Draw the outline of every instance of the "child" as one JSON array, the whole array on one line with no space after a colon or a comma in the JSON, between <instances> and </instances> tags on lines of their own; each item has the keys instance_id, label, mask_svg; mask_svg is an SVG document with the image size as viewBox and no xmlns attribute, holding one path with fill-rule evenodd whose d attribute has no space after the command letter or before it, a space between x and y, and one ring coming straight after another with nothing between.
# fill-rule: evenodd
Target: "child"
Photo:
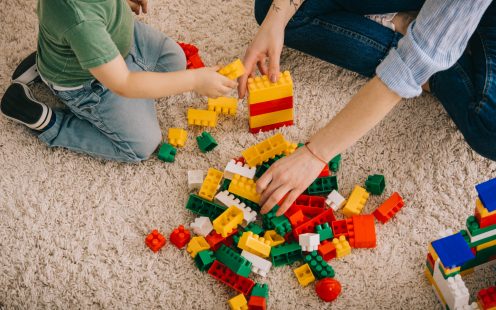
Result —
<instances>
[{"instance_id":1,"label":"child","mask_svg":"<svg viewBox=\"0 0 496 310\"><path fill-rule=\"evenodd\" d=\"M213 98L224 95L238 84L217 73L218 67L185 70L186 62L185 55L177 43L160 32L140 22L133 20L131 9L136 13L147 11L147 0L38 0L39 31L37 54L27 58L14 74L14 82L6 92L1 103L1 111L7 117L38 131L40 140L51 146L58 146L107 159L129 162L138 162L149 158L161 141L161 132L157 118L154 99L191 91ZM36 58L36 66L40 76L58 98L66 105L67 109L55 110L34 99L27 85L37 77L36 71L24 69Z\"/></svg>"}]
</instances>

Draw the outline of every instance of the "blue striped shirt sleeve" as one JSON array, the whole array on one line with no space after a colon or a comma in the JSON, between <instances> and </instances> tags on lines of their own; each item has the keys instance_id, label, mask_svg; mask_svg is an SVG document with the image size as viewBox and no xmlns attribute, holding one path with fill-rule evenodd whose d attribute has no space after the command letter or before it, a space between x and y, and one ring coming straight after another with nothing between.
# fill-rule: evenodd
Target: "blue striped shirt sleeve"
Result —
<instances>
[{"instance_id":1,"label":"blue striped shirt sleeve","mask_svg":"<svg viewBox=\"0 0 496 310\"><path fill-rule=\"evenodd\" d=\"M427 0L418 15L415 21L411 23L405 36L398 42L398 46L390 50L387 56L376 69L377 76L393 91L405 99L420 95L422 91L421 86L435 73L449 68L460 58L485 11L490 4L492 0Z\"/></svg>"}]
</instances>

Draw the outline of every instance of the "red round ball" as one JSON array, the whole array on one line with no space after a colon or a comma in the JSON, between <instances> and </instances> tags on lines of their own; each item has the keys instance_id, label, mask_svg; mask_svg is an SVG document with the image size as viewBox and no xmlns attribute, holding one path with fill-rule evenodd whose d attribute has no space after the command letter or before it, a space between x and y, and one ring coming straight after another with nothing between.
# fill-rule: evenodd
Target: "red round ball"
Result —
<instances>
[{"instance_id":1,"label":"red round ball","mask_svg":"<svg viewBox=\"0 0 496 310\"><path fill-rule=\"evenodd\" d=\"M316 290L317 294L323 301L330 302L336 299L339 295L341 291L341 284L337 280L330 278L325 278L317 282L316 286Z\"/></svg>"}]
</instances>

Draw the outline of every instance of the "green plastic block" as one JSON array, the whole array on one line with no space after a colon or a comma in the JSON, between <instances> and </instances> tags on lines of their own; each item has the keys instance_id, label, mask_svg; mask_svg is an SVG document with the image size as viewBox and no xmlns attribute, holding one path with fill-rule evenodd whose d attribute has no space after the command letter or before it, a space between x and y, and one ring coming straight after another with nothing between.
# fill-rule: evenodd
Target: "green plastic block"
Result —
<instances>
[{"instance_id":1,"label":"green plastic block","mask_svg":"<svg viewBox=\"0 0 496 310\"><path fill-rule=\"evenodd\" d=\"M329 161L328 165L330 170L333 172L337 172L340 168L341 164L341 154L339 154L337 155Z\"/></svg>"},{"instance_id":2,"label":"green plastic block","mask_svg":"<svg viewBox=\"0 0 496 310\"><path fill-rule=\"evenodd\" d=\"M269 294L269 289L268 284L262 284L256 283L252 290L251 295L252 296L256 296L263 297L267 300L268 300Z\"/></svg>"},{"instance_id":3,"label":"green plastic block","mask_svg":"<svg viewBox=\"0 0 496 310\"><path fill-rule=\"evenodd\" d=\"M276 267L286 265L292 264L292 263L302 259L302 255L301 246L297 243L288 243L272 248L270 253L273 265Z\"/></svg>"},{"instance_id":4,"label":"green plastic block","mask_svg":"<svg viewBox=\"0 0 496 310\"><path fill-rule=\"evenodd\" d=\"M460 271L456 271L448 274L445 274L443 269L440 264L438 267L438 268L441 274L444 278L445 279L450 278L448 277L452 277L458 274L460 274Z\"/></svg>"},{"instance_id":5,"label":"green plastic block","mask_svg":"<svg viewBox=\"0 0 496 310\"><path fill-rule=\"evenodd\" d=\"M267 213L263 215L262 216L262 225L265 230L274 230L275 228L275 226L273 222L272 221L273 218L275 218L275 215L279 207L280 206L276 205Z\"/></svg>"},{"instance_id":6,"label":"green plastic block","mask_svg":"<svg viewBox=\"0 0 496 310\"><path fill-rule=\"evenodd\" d=\"M331 227L330 228L329 223L323 223L325 224L315 226L315 233L318 233L320 236L320 241L331 239L334 237Z\"/></svg>"},{"instance_id":7,"label":"green plastic block","mask_svg":"<svg viewBox=\"0 0 496 310\"><path fill-rule=\"evenodd\" d=\"M219 249L215 253L215 255L219 261L225 265L235 273L244 277L248 277L251 272L252 263L235 251L224 244L222 244Z\"/></svg>"},{"instance_id":8,"label":"green plastic block","mask_svg":"<svg viewBox=\"0 0 496 310\"><path fill-rule=\"evenodd\" d=\"M297 144L297 148L299 148L305 145L305 144L301 142Z\"/></svg>"},{"instance_id":9,"label":"green plastic block","mask_svg":"<svg viewBox=\"0 0 496 310\"><path fill-rule=\"evenodd\" d=\"M382 175L375 174L368 176L368 177L365 183L365 187L368 192L374 195L381 195L384 191L386 185L384 176Z\"/></svg>"},{"instance_id":10,"label":"green plastic block","mask_svg":"<svg viewBox=\"0 0 496 310\"><path fill-rule=\"evenodd\" d=\"M474 216L469 216L466 221L466 226L470 233L470 235L475 236L484 233L488 231L494 230L496 229L496 225L492 225L481 229L477 220Z\"/></svg>"},{"instance_id":11,"label":"green plastic block","mask_svg":"<svg viewBox=\"0 0 496 310\"><path fill-rule=\"evenodd\" d=\"M333 278L335 274L334 270L333 269L317 252L318 251L314 251L305 256L304 260L310 267L310 268L315 276L319 279L326 278L328 277Z\"/></svg>"},{"instance_id":12,"label":"green plastic block","mask_svg":"<svg viewBox=\"0 0 496 310\"><path fill-rule=\"evenodd\" d=\"M482 239L481 240L469 243L469 247L471 247L472 248L480 245L491 241L496 240L496 235L495 235Z\"/></svg>"},{"instance_id":13,"label":"green plastic block","mask_svg":"<svg viewBox=\"0 0 496 310\"><path fill-rule=\"evenodd\" d=\"M186 205L186 208L194 213L199 215L208 217L212 220L216 219L219 215L223 213L227 208L206 200L194 194L191 194Z\"/></svg>"},{"instance_id":14,"label":"green plastic block","mask_svg":"<svg viewBox=\"0 0 496 310\"><path fill-rule=\"evenodd\" d=\"M260 211L261 207L261 206L254 202L245 198L231 193L231 194L242 202L245 203L246 206L251 208L253 211L258 212Z\"/></svg>"},{"instance_id":15,"label":"green plastic block","mask_svg":"<svg viewBox=\"0 0 496 310\"><path fill-rule=\"evenodd\" d=\"M270 159L266 162L263 163L257 168L255 176L258 178L259 178L269 169L271 165L281 158L285 156L283 155L276 155L274 158Z\"/></svg>"},{"instance_id":16,"label":"green plastic block","mask_svg":"<svg viewBox=\"0 0 496 310\"><path fill-rule=\"evenodd\" d=\"M257 235L262 236L264 231L260 226L255 223L251 222L253 223L249 223L245 228L245 231L250 231Z\"/></svg>"},{"instance_id":17,"label":"green plastic block","mask_svg":"<svg viewBox=\"0 0 496 310\"><path fill-rule=\"evenodd\" d=\"M232 235L233 244L237 249L237 244L238 244L241 237L244 231L239 229L240 227L239 225L238 228L238 232L236 234Z\"/></svg>"},{"instance_id":18,"label":"green plastic block","mask_svg":"<svg viewBox=\"0 0 496 310\"><path fill-rule=\"evenodd\" d=\"M327 195L333 190L338 190L337 176L327 176L329 177L325 177L317 178L307 189L307 193L310 195Z\"/></svg>"},{"instance_id":19,"label":"green plastic block","mask_svg":"<svg viewBox=\"0 0 496 310\"><path fill-rule=\"evenodd\" d=\"M271 222L274 227L274 228L279 235L284 236L288 233L292 231L292 227L290 222L289 222L288 218L283 215L280 215L282 216L271 218Z\"/></svg>"},{"instance_id":20,"label":"green plastic block","mask_svg":"<svg viewBox=\"0 0 496 310\"><path fill-rule=\"evenodd\" d=\"M194 261L195 259L195 264L198 268L200 271L204 271L208 270L215 260L215 255L213 251L209 250L205 250L200 252L195 256Z\"/></svg>"},{"instance_id":21,"label":"green plastic block","mask_svg":"<svg viewBox=\"0 0 496 310\"><path fill-rule=\"evenodd\" d=\"M433 269L429 261L430 260L426 260L426 266L429 270L431 275L433 275Z\"/></svg>"},{"instance_id":22,"label":"green plastic block","mask_svg":"<svg viewBox=\"0 0 496 310\"><path fill-rule=\"evenodd\" d=\"M158 158L163 161L166 162L174 162L175 158L175 156L177 152L176 148L171 145L167 143L163 143L160 148L158 154Z\"/></svg>"},{"instance_id":23,"label":"green plastic block","mask_svg":"<svg viewBox=\"0 0 496 310\"><path fill-rule=\"evenodd\" d=\"M478 251L475 258L467 262L461 267L461 271L463 271L479 266L488 262L492 260L496 259L496 246L494 246Z\"/></svg>"},{"instance_id":24,"label":"green plastic block","mask_svg":"<svg viewBox=\"0 0 496 310\"><path fill-rule=\"evenodd\" d=\"M228 179L224 179L223 183L222 183L220 188L219 191L223 191L228 190L228 188L231 182L232 181Z\"/></svg>"},{"instance_id":25,"label":"green plastic block","mask_svg":"<svg viewBox=\"0 0 496 310\"><path fill-rule=\"evenodd\" d=\"M201 152L205 153L210 151L212 150L218 145L214 138L207 132L202 132L202 134L196 138L199 147L201 151Z\"/></svg>"}]
</instances>

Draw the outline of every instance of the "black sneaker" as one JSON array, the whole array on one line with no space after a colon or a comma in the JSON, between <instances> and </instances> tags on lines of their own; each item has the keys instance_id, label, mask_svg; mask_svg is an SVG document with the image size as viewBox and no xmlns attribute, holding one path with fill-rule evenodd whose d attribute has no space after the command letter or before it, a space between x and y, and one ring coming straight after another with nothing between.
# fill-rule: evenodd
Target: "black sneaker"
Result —
<instances>
[{"instance_id":1,"label":"black sneaker","mask_svg":"<svg viewBox=\"0 0 496 310\"><path fill-rule=\"evenodd\" d=\"M37 52L35 51L23 60L18 66L14 72L12 76L12 81L17 82L28 85L40 79L36 64L36 60Z\"/></svg>"},{"instance_id":2,"label":"black sneaker","mask_svg":"<svg viewBox=\"0 0 496 310\"><path fill-rule=\"evenodd\" d=\"M17 82L15 82L9 86L2 98L0 104L0 112L7 118L23 124L30 128L37 130L42 130L49 125L52 118L52 109L43 103L36 100L33 96L28 86Z\"/></svg>"}]
</instances>

